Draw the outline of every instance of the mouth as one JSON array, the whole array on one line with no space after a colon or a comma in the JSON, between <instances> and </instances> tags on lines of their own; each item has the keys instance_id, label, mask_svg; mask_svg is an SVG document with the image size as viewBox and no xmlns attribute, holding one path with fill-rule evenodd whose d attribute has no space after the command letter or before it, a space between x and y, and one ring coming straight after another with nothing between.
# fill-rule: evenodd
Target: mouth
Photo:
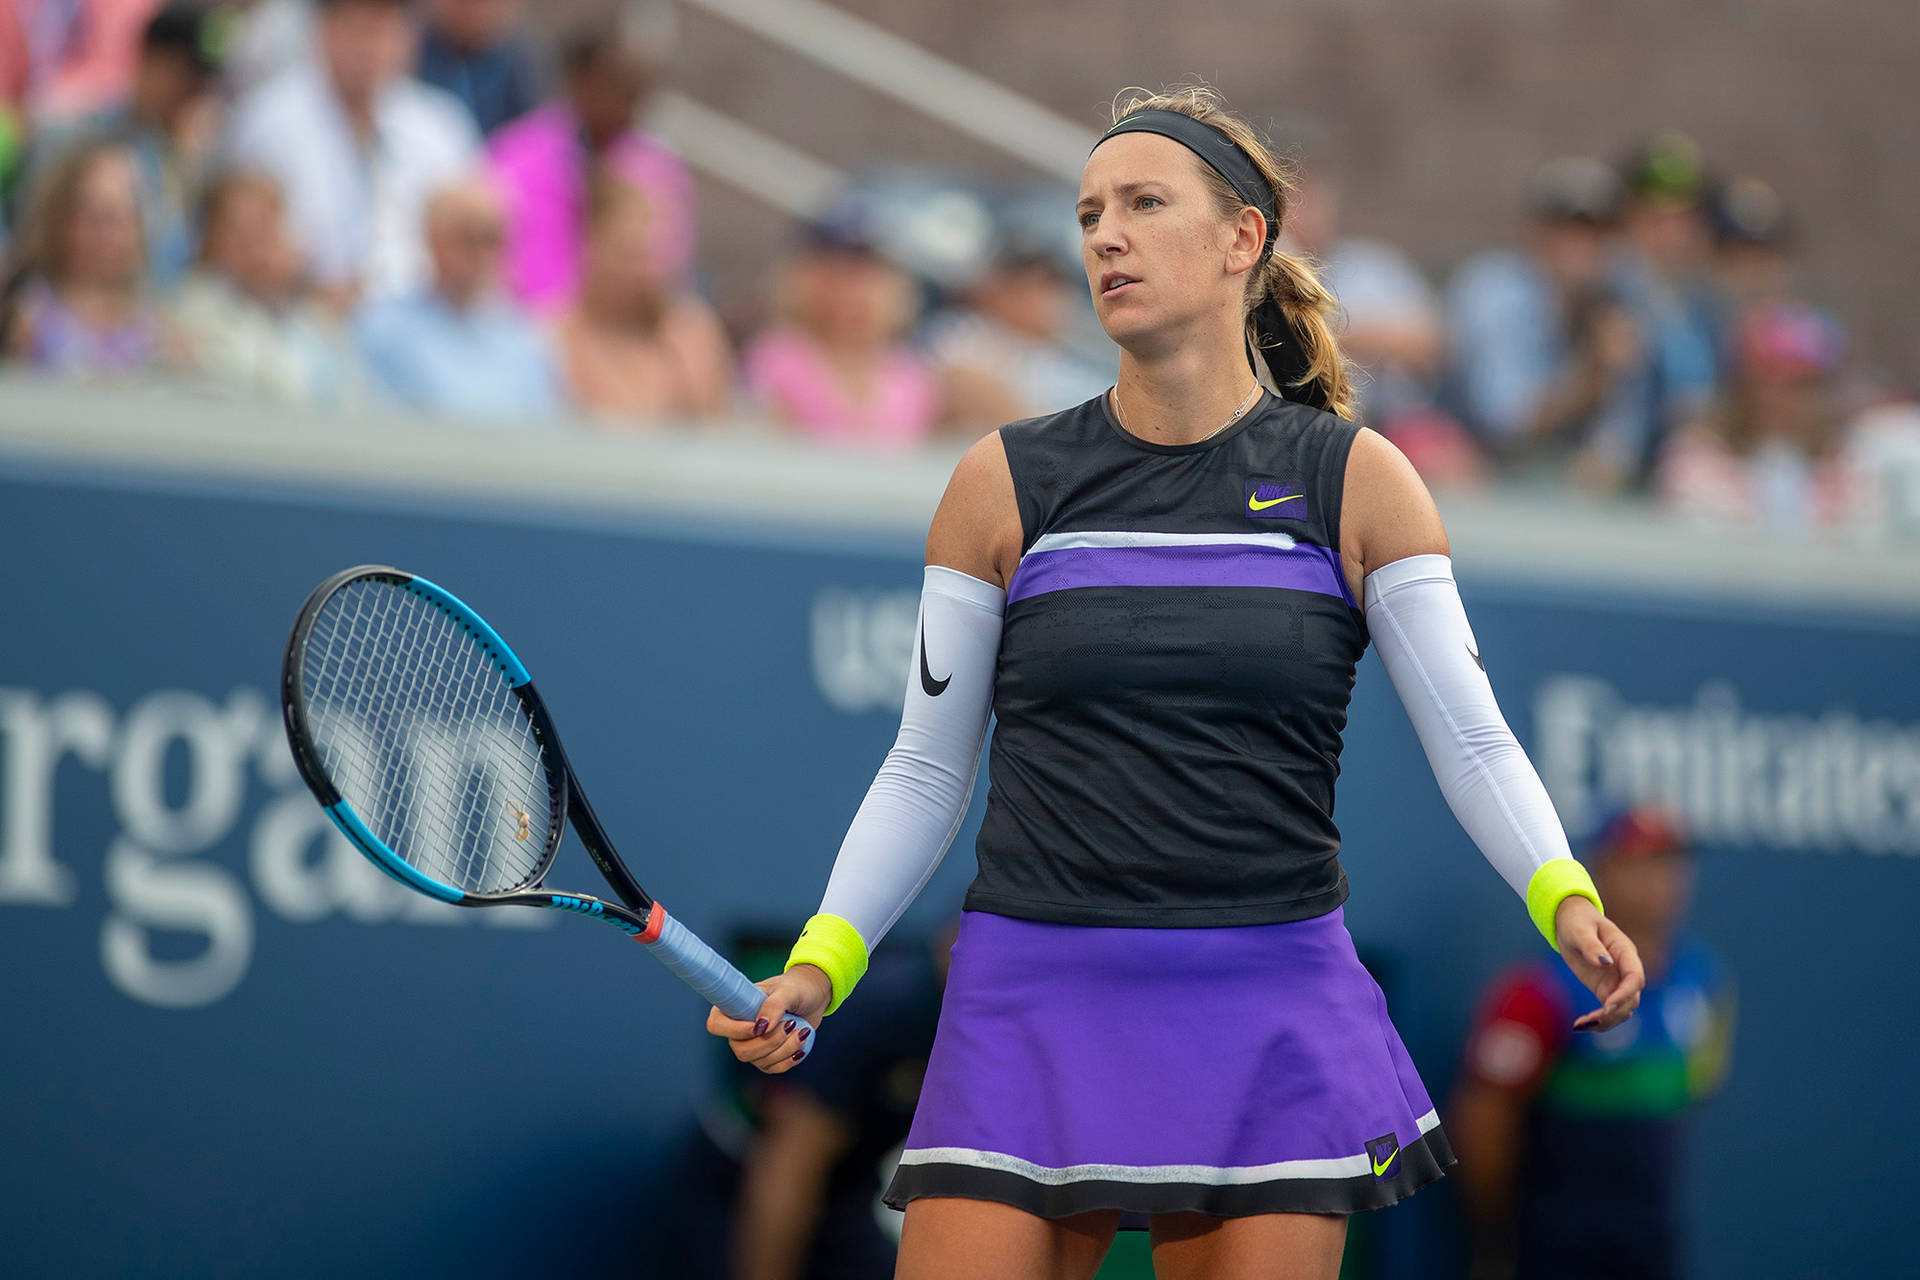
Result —
<instances>
[{"instance_id":1,"label":"mouth","mask_svg":"<svg viewBox=\"0 0 1920 1280\"><path fill-rule=\"evenodd\" d=\"M1118 296L1128 287L1138 283L1138 279L1120 271L1109 271L1100 276L1101 299L1110 299Z\"/></svg>"}]
</instances>

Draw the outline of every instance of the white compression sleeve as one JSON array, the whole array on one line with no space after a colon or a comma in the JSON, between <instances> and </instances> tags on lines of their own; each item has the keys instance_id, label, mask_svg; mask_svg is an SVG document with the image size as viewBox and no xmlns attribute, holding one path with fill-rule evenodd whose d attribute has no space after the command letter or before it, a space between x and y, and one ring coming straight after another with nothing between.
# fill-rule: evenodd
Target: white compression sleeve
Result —
<instances>
[{"instance_id":1,"label":"white compression sleeve","mask_svg":"<svg viewBox=\"0 0 1920 1280\"><path fill-rule=\"evenodd\" d=\"M1364 581L1365 614L1374 644L1411 719L1443 793L1458 821L1487 859L1524 900L1534 871L1546 862L1571 856L1567 839L1544 785L1499 710L1455 584L1449 557L1430 553L1399 560L1370 573Z\"/></svg>"},{"instance_id":2,"label":"white compression sleeve","mask_svg":"<svg viewBox=\"0 0 1920 1280\"><path fill-rule=\"evenodd\" d=\"M871 953L933 874L965 816L989 722L1005 604L1004 590L950 568L926 567L915 660L909 671L901 727L842 843L819 911L851 923Z\"/></svg>"}]
</instances>

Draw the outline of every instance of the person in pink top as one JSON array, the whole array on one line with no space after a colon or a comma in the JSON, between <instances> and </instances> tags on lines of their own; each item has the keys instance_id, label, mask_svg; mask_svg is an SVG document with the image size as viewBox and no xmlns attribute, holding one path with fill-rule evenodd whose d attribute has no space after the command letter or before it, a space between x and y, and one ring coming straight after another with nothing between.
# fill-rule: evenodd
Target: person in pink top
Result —
<instances>
[{"instance_id":1,"label":"person in pink top","mask_svg":"<svg viewBox=\"0 0 1920 1280\"><path fill-rule=\"evenodd\" d=\"M488 145L488 163L508 205L507 282L516 299L539 311L558 311L573 301L579 290L587 229L589 193L596 175L603 172L633 184L645 194L652 212L653 262L666 279L684 281L692 263L696 232L693 181L682 159L662 142L630 124L653 88L661 49L654 9L645 7L584 26L563 43L563 91L560 98L497 130Z\"/></svg>"},{"instance_id":2,"label":"person in pink top","mask_svg":"<svg viewBox=\"0 0 1920 1280\"><path fill-rule=\"evenodd\" d=\"M777 294L780 321L751 345L742 361L747 394L771 417L818 441L894 449L909 447L927 438L939 416L937 380L924 360L901 341L918 308L912 279L879 254L859 228L829 225L815 229L810 244L789 263Z\"/></svg>"},{"instance_id":3,"label":"person in pink top","mask_svg":"<svg viewBox=\"0 0 1920 1280\"><path fill-rule=\"evenodd\" d=\"M1657 474L1658 489L1670 510L1707 521L1764 526L1783 533L1847 524L1861 517L1867 508L1864 478L1849 464L1833 386L1843 358L1843 337L1837 325L1824 314L1797 303L1773 303L1754 311L1742 323L1735 338L1736 376L1725 401L1702 419L1676 432L1663 451Z\"/></svg>"}]
</instances>

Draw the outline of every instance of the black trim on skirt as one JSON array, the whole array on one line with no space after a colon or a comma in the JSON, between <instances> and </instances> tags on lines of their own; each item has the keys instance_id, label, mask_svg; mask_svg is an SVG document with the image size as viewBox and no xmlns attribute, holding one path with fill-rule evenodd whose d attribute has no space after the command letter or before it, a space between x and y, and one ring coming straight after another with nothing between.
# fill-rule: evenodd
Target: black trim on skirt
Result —
<instances>
[{"instance_id":1,"label":"black trim on skirt","mask_svg":"<svg viewBox=\"0 0 1920 1280\"><path fill-rule=\"evenodd\" d=\"M1345 1178L1278 1178L1260 1183L1221 1185L1173 1182L1143 1183L1090 1179L1059 1185L1041 1184L1016 1173L961 1164L933 1163L900 1166L883 1198L890 1207L903 1210L911 1200L932 1197L954 1197L1003 1203L1042 1218L1057 1219L1094 1211L1117 1210L1123 1213L1122 1228L1144 1228L1137 1216L1192 1211L1218 1217L1240 1217L1279 1213L1348 1214L1385 1207L1442 1178L1457 1158L1439 1125L1400 1150L1400 1168L1390 1177L1361 1174Z\"/></svg>"}]
</instances>

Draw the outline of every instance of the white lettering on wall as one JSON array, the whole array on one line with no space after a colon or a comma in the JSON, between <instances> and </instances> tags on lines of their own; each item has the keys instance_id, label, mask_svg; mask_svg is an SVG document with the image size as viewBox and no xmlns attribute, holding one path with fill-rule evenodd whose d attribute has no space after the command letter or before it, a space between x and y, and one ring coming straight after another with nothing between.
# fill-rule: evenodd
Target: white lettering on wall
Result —
<instances>
[{"instance_id":1,"label":"white lettering on wall","mask_svg":"<svg viewBox=\"0 0 1920 1280\"><path fill-rule=\"evenodd\" d=\"M1541 682L1534 700L1538 766L1564 822L1575 833L1589 831L1610 806L1650 802L1674 809L1698 841L1806 851L1920 854L1920 725L1864 720L1841 708L1817 716L1773 715L1746 710L1732 684L1714 681L1699 688L1691 702L1678 705L1629 703L1608 682L1590 676L1558 675Z\"/></svg>"},{"instance_id":2,"label":"white lettering on wall","mask_svg":"<svg viewBox=\"0 0 1920 1280\"><path fill-rule=\"evenodd\" d=\"M59 841L56 810L63 765L92 772L119 829L98 856L108 908L99 929L99 960L112 985L131 998L161 1008L190 1009L222 1000L243 981L251 964L257 925L255 901L284 923L309 924L340 918L362 924L450 925L481 921L504 928L541 928L553 923L548 913L528 910L467 911L411 892L379 872L334 828L297 776L276 709L260 690L238 688L221 704L189 690L157 690L134 702L122 716L96 692L74 690L49 699L31 690L0 687L0 906L71 909L79 898L74 867L93 862ZM211 857L246 826L245 859L238 870ZM266 789L265 801L251 804L258 787Z\"/></svg>"},{"instance_id":3,"label":"white lettering on wall","mask_svg":"<svg viewBox=\"0 0 1920 1280\"><path fill-rule=\"evenodd\" d=\"M882 591L827 588L814 597L811 621L811 658L817 688L829 705L842 712L901 711L914 658L920 594L914 591Z\"/></svg>"},{"instance_id":4,"label":"white lettering on wall","mask_svg":"<svg viewBox=\"0 0 1920 1280\"><path fill-rule=\"evenodd\" d=\"M113 731L113 712L103 697L87 692L68 693L45 704L32 691L0 688L0 825L0 904L63 906L72 904L76 892L72 871L55 861L53 848L56 783L60 763L68 755L96 771L107 765Z\"/></svg>"}]
</instances>

